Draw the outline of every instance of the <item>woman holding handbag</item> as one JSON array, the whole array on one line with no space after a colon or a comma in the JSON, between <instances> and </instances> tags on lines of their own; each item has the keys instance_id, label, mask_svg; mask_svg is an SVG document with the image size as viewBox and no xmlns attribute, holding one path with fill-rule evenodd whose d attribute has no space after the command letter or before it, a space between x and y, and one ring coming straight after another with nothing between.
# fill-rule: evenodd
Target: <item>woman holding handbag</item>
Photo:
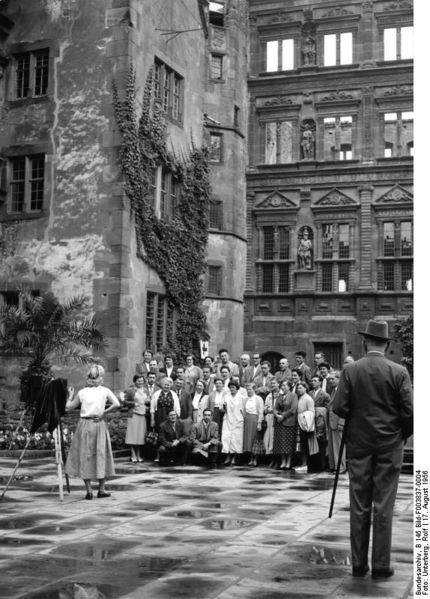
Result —
<instances>
[{"instance_id":1,"label":"woman holding handbag","mask_svg":"<svg viewBox=\"0 0 430 599\"><path fill-rule=\"evenodd\" d=\"M273 411L274 425L274 431L273 452L276 457L278 469L287 470L291 470L291 461L296 441L298 400L296 394L292 392L291 384L287 381L282 382L280 392L275 399ZM279 466L279 459L281 463Z\"/></svg>"},{"instance_id":2,"label":"woman holding handbag","mask_svg":"<svg viewBox=\"0 0 430 599\"><path fill-rule=\"evenodd\" d=\"M147 431L146 424L146 414L149 409L150 399L144 387L144 376L136 373L133 377L133 386L126 390L124 397L124 406L128 408L128 420L125 443L131 446L131 456L130 461L134 463L139 462L143 462L143 457L142 453Z\"/></svg>"}]
</instances>

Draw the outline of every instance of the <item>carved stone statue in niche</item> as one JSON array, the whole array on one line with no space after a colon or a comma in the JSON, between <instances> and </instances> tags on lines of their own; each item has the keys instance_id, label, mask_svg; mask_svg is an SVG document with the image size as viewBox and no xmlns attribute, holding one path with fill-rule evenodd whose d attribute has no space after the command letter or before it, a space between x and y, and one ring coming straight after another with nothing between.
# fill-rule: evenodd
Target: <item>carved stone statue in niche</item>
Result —
<instances>
[{"instance_id":1,"label":"carved stone statue in niche","mask_svg":"<svg viewBox=\"0 0 430 599\"><path fill-rule=\"evenodd\" d=\"M303 45L302 53L303 57L303 65L315 65L316 51L315 40L311 35L307 35L304 40Z\"/></svg>"},{"instance_id":2,"label":"carved stone statue in niche","mask_svg":"<svg viewBox=\"0 0 430 599\"><path fill-rule=\"evenodd\" d=\"M303 227L301 231L301 235L299 232L299 241L297 254L298 256L298 270L311 270L313 263L313 246L311 236L312 231L310 231L308 227Z\"/></svg>"},{"instance_id":3,"label":"carved stone statue in niche","mask_svg":"<svg viewBox=\"0 0 430 599\"><path fill-rule=\"evenodd\" d=\"M315 138L313 133L312 128L310 123L305 123L302 129L301 147L302 153L302 158L305 160L309 160L314 159L315 153Z\"/></svg>"}]
</instances>

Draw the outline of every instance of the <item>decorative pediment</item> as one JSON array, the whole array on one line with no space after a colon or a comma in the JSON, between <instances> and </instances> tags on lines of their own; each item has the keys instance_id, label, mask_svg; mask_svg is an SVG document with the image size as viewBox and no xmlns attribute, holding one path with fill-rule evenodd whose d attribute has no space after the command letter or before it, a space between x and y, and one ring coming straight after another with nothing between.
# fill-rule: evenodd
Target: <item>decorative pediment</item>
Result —
<instances>
[{"instance_id":1,"label":"decorative pediment","mask_svg":"<svg viewBox=\"0 0 430 599\"><path fill-rule=\"evenodd\" d=\"M412 94L413 92L413 87L410 85L397 85L395 86L390 88L384 92L384 96L390 96L403 95Z\"/></svg>"},{"instance_id":2,"label":"decorative pediment","mask_svg":"<svg viewBox=\"0 0 430 599\"><path fill-rule=\"evenodd\" d=\"M335 206L356 205L356 202L351 198L342 192L335 188L329 192L321 198L316 203L317 206Z\"/></svg>"},{"instance_id":3,"label":"decorative pediment","mask_svg":"<svg viewBox=\"0 0 430 599\"><path fill-rule=\"evenodd\" d=\"M386 203L396 203L413 202L413 195L408 191L399 185L397 184L391 189L376 200L375 203L381 204Z\"/></svg>"},{"instance_id":4,"label":"decorative pediment","mask_svg":"<svg viewBox=\"0 0 430 599\"><path fill-rule=\"evenodd\" d=\"M327 102L332 101L345 100L354 99L354 96L342 90L338 90L331 92L329 95L322 97L321 102Z\"/></svg>"},{"instance_id":5,"label":"decorative pediment","mask_svg":"<svg viewBox=\"0 0 430 599\"><path fill-rule=\"evenodd\" d=\"M292 201L286 196L279 191L275 190L258 204L255 208L297 208L296 204Z\"/></svg>"},{"instance_id":6,"label":"decorative pediment","mask_svg":"<svg viewBox=\"0 0 430 599\"><path fill-rule=\"evenodd\" d=\"M407 9L411 9L413 8L412 3L407 0L396 0L396 1L389 4L384 7L385 9L392 10Z\"/></svg>"},{"instance_id":7,"label":"decorative pediment","mask_svg":"<svg viewBox=\"0 0 430 599\"><path fill-rule=\"evenodd\" d=\"M338 7L337 7L330 10L322 16L326 18L329 17L349 16L354 14L354 12L344 8Z\"/></svg>"},{"instance_id":8,"label":"decorative pediment","mask_svg":"<svg viewBox=\"0 0 430 599\"><path fill-rule=\"evenodd\" d=\"M292 99L281 95L276 97L270 98L265 101L263 105L266 106L287 105L294 103L290 100Z\"/></svg>"}]
</instances>

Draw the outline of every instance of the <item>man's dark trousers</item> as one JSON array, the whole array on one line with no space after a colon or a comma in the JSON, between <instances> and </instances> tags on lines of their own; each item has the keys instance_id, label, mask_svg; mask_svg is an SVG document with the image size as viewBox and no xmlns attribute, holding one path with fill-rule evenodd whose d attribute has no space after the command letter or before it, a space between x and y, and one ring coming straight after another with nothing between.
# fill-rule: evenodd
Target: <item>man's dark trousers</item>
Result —
<instances>
[{"instance_id":1,"label":"man's dark trousers","mask_svg":"<svg viewBox=\"0 0 430 599\"><path fill-rule=\"evenodd\" d=\"M399 478L403 457L403 444L394 450L348 459L349 486L350 496L350 525L352 564L354 568L362 568L368 565L367 560L373 501L373 529L372 570L384 570L390 567L392 519Z\"/></svg>"}]
</instances>

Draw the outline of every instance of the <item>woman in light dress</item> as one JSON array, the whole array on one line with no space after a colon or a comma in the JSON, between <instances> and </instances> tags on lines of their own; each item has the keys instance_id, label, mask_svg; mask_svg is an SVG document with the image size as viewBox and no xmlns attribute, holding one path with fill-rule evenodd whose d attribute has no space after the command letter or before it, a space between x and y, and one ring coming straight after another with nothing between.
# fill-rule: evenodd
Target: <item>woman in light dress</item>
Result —
<instances>
[{"instance_id":1,"label":"woman in light dress","mask_svg":"<svg viewBox=\"0 0 430 599\"><path fill-rule=\"evenodd\" d=\"M143 375L137 374L133 378L133 385L125 392L124 399L124 405L129 408L128 415L128 420L125 441L126 444L131 446L131 456L130 460L134 463L139 462L143 462L143 449L145 442L147 429L146 424L146 414L149 410L150 402L150 398L144 387L144 379Z\"/></svg>"},{"instance_id":2,"label":"woman in light dress","mask_svg":"<svg viewBox=\"0 0 430 599\"><path fill-rule=\"evenodd\" d=\"M240 384L238 379L233 378L229 380L228 391L224 396L225 413L223 421L222 438L222 452L228 455L223 465L236 465L239 455L243 454L243 442L244 420L246 393L244 389L240 388Z\"/></svg>"},{"instance_id":3,"label":"woman in light dress","mask_svg":"<svg viewBox=\"0 0 430 599\"><path fill-rule=\"evenodd\" d=\"M295 392L298 398L297 416L298 422L298 443L297 448L301 453L302 458L301 465L295 469L301 471L307 470L307 461L309 456L313 455L319 451L315 430L315 406L313 398L307 393L308 389L306 384L301 381L296 386Z\"/></svg>"},{"instance_id":4,"label":"woman in light dress","mask_svg":"<svg viewBox=\"0 0 430 599\"><path fill-rule=\"evenodd\" d=\"M93 365L88 372L86 386L73 397L74 389L69 387L69 397L66 404L66 411L71 410L80 406L80 417L67 459L65 470L68 475L81 477L84 481L87 493L84 499L93 500L93 495L91 485L91 480L97 479L99 483L97 498L103 498L111 496L105 489L105 479L115 474L113 457L109 432L105 422L104 417L107 413L120 407L120 402L110 389L103 385L104 368L99 365Z\"/></svg>"},{"instance_id":5,"label":"woman in light dress","mask_svg":"<svg viewBox=\"0 0 430 599\"><path fill-rule=\"evenodd\" d=\"M273 454L274 426L274 421L273 412L275 401L279 393L279 384L276 378L273 378L270 382L270 386L271 390L266 397L264 410L266 423L267 425L263 440L265 448L265 452L267 456L271 456L271 461L269 465L270 468L274 467L275 461Z\"/></svg>"}]
</instances>

